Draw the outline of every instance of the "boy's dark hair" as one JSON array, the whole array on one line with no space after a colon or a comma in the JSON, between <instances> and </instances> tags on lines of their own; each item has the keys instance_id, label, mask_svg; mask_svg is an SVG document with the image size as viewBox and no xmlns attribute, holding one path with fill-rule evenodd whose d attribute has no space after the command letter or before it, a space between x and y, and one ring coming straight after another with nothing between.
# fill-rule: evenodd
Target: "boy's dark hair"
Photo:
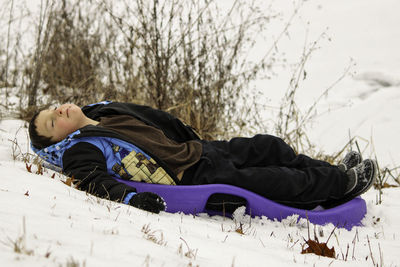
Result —
<instances>
[{"instance_id":1,"label":"boy's dark hair","mask_svg":"<svg viewBox=\"0 0 400 267\"><path fill-rule=\"evenodd\" d=\"M34 147L38 149L42 149L51 145L55 143L48 137L42 136L38 134L36 124L36 120L40 112L41 111L37 111L33 116L29 124L29 134L31 142Z\"/></svg>"}]
</instances>

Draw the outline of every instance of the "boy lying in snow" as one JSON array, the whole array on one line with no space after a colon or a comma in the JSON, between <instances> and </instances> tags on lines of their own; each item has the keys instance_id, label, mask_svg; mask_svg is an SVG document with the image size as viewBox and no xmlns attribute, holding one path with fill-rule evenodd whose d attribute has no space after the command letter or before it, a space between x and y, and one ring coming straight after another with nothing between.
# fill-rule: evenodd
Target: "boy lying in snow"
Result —
<instances>
[{"instance_id":1,"label":"boy lying in snow","mask_svg":"<svg viewBox=\"0 0 400 267\"><path fill-rule=\"evenodd\" d=\"M376 177L377 170L376 163L372 160L368 159L361 162L361 154L354 152L349 152L337 167L326 162L313 159L302 154L296 155L291 147L280 138L269 135L257 135L251 138L234 138L229 141L204 141L188 126L166 112L130 103L121 103L105 101L80 108L73 104L64 104L57 108L43 110L33 116L29 126L29 133L33 150L46 161L62 168L63 172L77 181L77 187L97 196L131 205L138 208L157 213L165 209L165 204L159 196L151 192L136 193L136 189L117 181L114 177L143 182L176 185L227 184L243 188L280 203L301 208L312 208L318 205L337 203L349 200L367 191L372 185Z\"/></svg>"}]
</instances>

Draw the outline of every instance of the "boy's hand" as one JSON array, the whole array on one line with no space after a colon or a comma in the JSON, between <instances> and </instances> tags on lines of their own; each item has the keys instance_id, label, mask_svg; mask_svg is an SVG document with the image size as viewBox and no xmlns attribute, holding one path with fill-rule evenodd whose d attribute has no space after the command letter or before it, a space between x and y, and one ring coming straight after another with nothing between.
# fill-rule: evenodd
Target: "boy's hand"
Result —
<instances>
[{"instance_id":1,"label":"boy's hand","mask_svg":"<svg viewBox=\"0 0 400 267\"><path fill-rule=\"evenodd\" d=\"M129 204L137 208L141 209L158 214L160 211L164 211L165 209L165 203L163 199L161 197L154 193L150 192L143 192L135 194L131 199L130 198Z\"/></svg>"}]
</instances>

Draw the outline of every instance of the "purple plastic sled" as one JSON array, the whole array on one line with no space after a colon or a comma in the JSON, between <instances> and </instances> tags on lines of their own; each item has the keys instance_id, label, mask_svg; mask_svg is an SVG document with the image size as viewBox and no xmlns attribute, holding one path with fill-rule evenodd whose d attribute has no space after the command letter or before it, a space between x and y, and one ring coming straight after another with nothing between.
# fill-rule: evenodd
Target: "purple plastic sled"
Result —
<instances>
[{"instance_id":1,"label":"purple plastic sled","mask_svg":"<svg viewBox=\"0 0 400 267\"><path fill-rule=\"evenodd\" d=\"M227 194L241 197L247 201L246 210L246 214L253 216L265 216L270 219L275 219L280 220L294 214L298 214L300 218L308 218L311 223L322 225L331 223L338 227L350 230L354 226L362 226L361 221L364 217L366 213L366 204L364 200L359 197L333 208L317 211L306 210L289 207L272 201L250 191L235 186L220 184L177 186L143 183L124 180L118 180L128 185L136 188L138 192L153 192L163 197L167 205L166 211L171 213L180 212L187 214L207 213L214 216L215 212L206 209L206 205L209 198L214 194Z\"/></svg>"}]
</instances>

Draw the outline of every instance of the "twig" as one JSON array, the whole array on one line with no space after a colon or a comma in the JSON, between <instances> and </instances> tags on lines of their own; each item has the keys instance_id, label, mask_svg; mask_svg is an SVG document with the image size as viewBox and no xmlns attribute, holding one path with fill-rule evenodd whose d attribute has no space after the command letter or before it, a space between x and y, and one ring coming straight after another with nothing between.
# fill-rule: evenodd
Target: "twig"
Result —
<instances>
[{"instance_id":1,"label":"twig","mask_svg":"<svg viewBox=\"0 0 400 267\"><path fill-rule=\"evenodd\" d=\"M330 239L330 238L334 232L337 227L337 224L331 232L326 242L327 245L328 243Z\"/></svg>"},{"instance_id":2,"label":"twig","mask_svg":"<svg viewBox=\"0 0 400 267\"><path fill-rule=\"evenodd\" d=\"M6 90L5 95L5 105L8 106L8 74L9 56L9 49L10 37L10 33L12 18L14 2L14 0L12 0L11 3L10 14L8 26L7 37L6 57L5 74L5 86Z\"/></svg>"},{"instance_id":3,"label":"twig","mask_svg":"<svg viewBox=\"0 0 400 267\"><path fill-rule=\"evenodd\" d=\"M367 236L368 244L370 252L370 256L373 264L373 266L375 266L375 262L372 252L370 244L370 241L368 235Z\"/></svg>"},{"instance_id":4,"label":"twig","mask_svg":"<svg viewBox=\"0 0 400 267\"><path fill-rule=\"evenodd\" d=\"M354 255L355 253L355 245L357 240L358 242L358 229L357 229L354 237L352 243L353 243L352 258L354 260L356 259Z\"/></svg>"}]
</instances>

